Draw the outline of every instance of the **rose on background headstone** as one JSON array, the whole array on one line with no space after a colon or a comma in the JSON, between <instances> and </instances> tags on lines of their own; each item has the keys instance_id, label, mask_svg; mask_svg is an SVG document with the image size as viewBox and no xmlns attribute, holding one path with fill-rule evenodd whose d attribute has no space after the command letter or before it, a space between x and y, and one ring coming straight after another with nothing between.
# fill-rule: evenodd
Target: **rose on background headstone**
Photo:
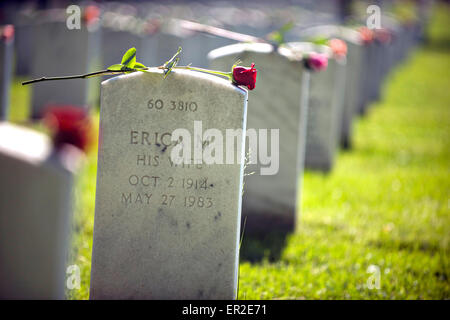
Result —
<instances>
[{"instance_id":1,"label":"rose on background headstone","mask_svg":"<svg viewBox=\"0 0 450 320\"><path fill-rule=\"evenodd\" d=\"M90 25L98 22L100 18L100 10L98 6L94 5L88 5L84 10L83 14L83 18L86 23L88 26Z\"/></svg>"},{"instance_id":2,"label":"rose on background headstone","mask_svg":"<svg viewBox=\"0 0 450 320\"><path fill-rule=\"evenodd\" d=\"M321 71L326 69L328 65L328 59L326 55L321 53L316 53L312 52L314 53L310 53L306 56L305 63L305 67L310 70L315 71Z\"/></svg>"},{"instance_id":3,"label":"rose on background headstone","mask_svg":"<svg viewBox=\"0 0 450 320\"><path fill-rule=\"evenodd\" d=\"M336 58L342 58L346 57L347 53L347 47L346 42L340 39L334 38L328 41L328 44L332 50Z\"/></svg>"},{"instance_id":4,"label":"rose on background headstone","mask_svg":"<svg viewBox=\"0 0 450 320\"><path fill-rule=\"evenodd\" d=\"M361 41L365 44L370 44L373 40L374 36L373 31L366 27L360 27L358 30L360 34Z\"/></svg>"},{"instance_id":5,"label":"rose on background headstone","mask_svg":"<svg viewBox=\"0 0 450 320\"><path fill-rule=\"evenodd\" d=\"M0 30L1 38L8 42L9 41L11 41L14 37L14 26L12 25L6 25L1 28Z\"/></svg>"}]
</instances>

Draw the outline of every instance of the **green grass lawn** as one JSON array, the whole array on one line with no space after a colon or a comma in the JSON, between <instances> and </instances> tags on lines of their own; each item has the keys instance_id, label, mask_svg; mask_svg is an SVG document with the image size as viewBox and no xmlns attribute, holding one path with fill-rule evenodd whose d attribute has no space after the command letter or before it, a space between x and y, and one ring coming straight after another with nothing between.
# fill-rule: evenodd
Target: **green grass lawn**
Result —
<instances>
[{"instance_id":1,"label":"green grass lawn","mask_svg":"<svg viewBox=\"0 0 450 320\"><path fill-rule=\"evenodd\" d=\"M282 242L276 254L270 246L266 249L262 259L254 261L246 256L241 260L239 299L450 299L449 239L450 235L450 126L450 9L442 5L435 13L430 29L431 40L427 44L413 52L408 60L391 73L385 84L383 100L373 105L366 116L356 122L354 150L338 154L335 168L329 175L307 172L304 177L302 196L302 212L298 230ZM69 263L80 265L82 278L81 289L67 292L70 299L88 299L96 180L96 148L94 146L78 179L76 191L76 208L74 218L73 248ZM25 104L28 98L28 90L17 83L13 88L12 105ZM380 289L368 287L376 275L367 271L369 267L379 270ZM27 114L18 106L13 112L12 118L17 121ZM243 252L255 244L244 238ZM98 113L94 111L94 120L98 124Z\"/></svg>"},{"instance_id":2,"label":"green grass lawn","mask_svg":"<svg viewBox=\"0 0 450 320\"><path fill-rule=\"evenodd\" d=\"M447 7L438 13L431 27L431 43L413 53L409 60L392 72L386 83L383 101L372 106L367 116L356 123L354 151L340 153L333 172L327 175L309 172L305 174L302 194L302 211L298 231L288 238L279 258L272 262L269 256L260 263L241 262L239 299L450 299L449 266L450 212L450 127L450 38L449 29L450 13ZM367 284L372 281L374 274L366 272L372 264L380 271L380 289L369 289Z\"/></svg>"}]
</instances>

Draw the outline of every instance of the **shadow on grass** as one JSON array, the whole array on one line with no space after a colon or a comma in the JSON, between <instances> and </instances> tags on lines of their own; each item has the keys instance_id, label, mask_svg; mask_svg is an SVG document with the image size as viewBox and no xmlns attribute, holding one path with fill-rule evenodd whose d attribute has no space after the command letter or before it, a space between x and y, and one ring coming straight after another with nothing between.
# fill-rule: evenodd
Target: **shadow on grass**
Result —
<instances>
[{"instance_id":1,"label":"shadow on grass","mask_svg":"<svg viewBox=\"0 0 450 320\"><path fill-rule=\"evenodd\" d=\"M449 53L450 51L450 39L437 39L430 41L426 41L424 44L424 48L427 50L436 52L441 53Z\"/></svg>"},{"instance_id":2,"label":"shadow on grass","mask_svg":"<svg viewBox=\"0 0 450 320\"><path fill-rule=\"evenodd\" d=\"M380 248L396 250L404 250L409 252L420 251L432 254L432 255L437 254L442 252L443 250L438 243L431 242L424 240L409 241L407 240L386 240L378 240L370 241L368 244L373 247Z\"/></svg>"},{"instance_id":3,"label":"shadow on grass","mask_svg":"<svg viewBox=\"0 0 450 320\"><path fill-rule=\"evenodd\" d=\"M244 234L244 236L240 250L240 260L249 262L254 263L260 262L263 260L267 260L270 262L276 262L281 258L281 254L283 250L286 245L287 237L291 234L284 232L279 231L279 232L274 231L274 232L255 234Z\"/></svg>"}]
</instances>

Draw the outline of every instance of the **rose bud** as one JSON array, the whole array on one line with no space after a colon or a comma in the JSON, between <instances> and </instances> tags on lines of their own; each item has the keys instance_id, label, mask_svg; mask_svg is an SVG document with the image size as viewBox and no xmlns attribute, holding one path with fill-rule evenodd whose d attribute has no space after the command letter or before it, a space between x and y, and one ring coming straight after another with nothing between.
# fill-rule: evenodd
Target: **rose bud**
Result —
<instances>
[{"instance_id":1,"label":"rose bud","mask_svg":"<svg viewBox=\"0 0 450 320\"><path fill-rule=\"evenodd\" d=\"M330 39L328 43L328 44L332 50L334 55L339 58L342 58L346 56L347 52L347 47L346 43L342 40L338 39Z\"/></svg>"},{"instance_id":2,"label":"rose bud","mask_svg":"<svg viewBox=\"0 0 450 320\"><path fill-rule=\"evenodd\" d=\"M358 29L360 36L361 40L364 44L368 44L372 42L373 40L373 31L366 27L362 27Z\"/></svg>"},{"instance_id":3,"label":"rose bud","mask_svg":"<svg viewBox=\"0 0 450 320\"><path fill-rule=\"evenodd\" d=\"M2 28L0 28L0 34L2 39L6 41L4 42L9 42L13 40L14 36L14 26L9 24L10 25L6 25Z\"/></svg>"},{"instance_id":4,"label":"rose bud","mask_svg":"<svg viewBox=\"0 0 450 320\"><path fill-rule=\"evenodd\" d=\"M93 5L88 5L84 10L84 17L83 15L84 20L88 26L94 24L98 21L99 21L100 14L100 10L97 6Z\"/></svg>"},{"instance_id":5,"label":"rose bud","mask_svg":"<svg viewBox=\"0 0 450 320\"><path fill-rule=\"evenodd\" d=\"M233 75L233 83L237 85L242 85L247 86L248 90L253 90L255 87L257 73L257 69L254 68L255 64L253 63L252 63L250 68L239 66L233 68L232 77Z\"/></svg>"},{"instance_id":6,"label":"rose bud","mask_svg":"<svg viewBox=\"0 0 450 320\"><path fill-rule=\"evenodd\" d=\"M86 110L78 107L70 106L53 106L46 108L44 115L44 124L52 131L54 148L60 149L66 144L72 145L84 151L86 151L90 142L91 124Z\"/></svg>"},{"instance_id":7,"label":"rose bud","mask_svg":"<svg viewBox=\"0 0 450 320\"><path fill-rule=\"evenodd\" d=\"M305 64L306 68L310 70L317 71L325 70L327 68L328 64L328 59L326 55L325 54L315 53L311 53L306 57Z\"/></svg>"}]
</instances>

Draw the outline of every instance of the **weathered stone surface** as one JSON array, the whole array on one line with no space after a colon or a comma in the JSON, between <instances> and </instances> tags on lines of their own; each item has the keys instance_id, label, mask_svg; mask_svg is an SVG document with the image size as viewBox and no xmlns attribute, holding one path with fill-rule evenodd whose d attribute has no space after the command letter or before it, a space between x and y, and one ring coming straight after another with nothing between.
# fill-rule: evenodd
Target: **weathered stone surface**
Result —
<instances>
[{"instance_id":1,"label":"weathered stone surface","mask_svg":"<svg viewBox=\"0 0 450 320\"><path fill-rule=\"evenodd\" d=\"M175 143L171 141L171 134L175 129L186 128L193 136L194 121L202 121L203 131L213 128L220 130L225 137L225 129L245 129L247 92L218 77L185 70L174 70L165 80L160 70L151 68L151 73L137 73L112 78L102 83L98 169L90 299L231 299L236 297L242 185L243 179L243 143L233 149L240 163L222 165L218 164L178 165L172 164L170 156Z\"/></svg>"}]
</instances>

